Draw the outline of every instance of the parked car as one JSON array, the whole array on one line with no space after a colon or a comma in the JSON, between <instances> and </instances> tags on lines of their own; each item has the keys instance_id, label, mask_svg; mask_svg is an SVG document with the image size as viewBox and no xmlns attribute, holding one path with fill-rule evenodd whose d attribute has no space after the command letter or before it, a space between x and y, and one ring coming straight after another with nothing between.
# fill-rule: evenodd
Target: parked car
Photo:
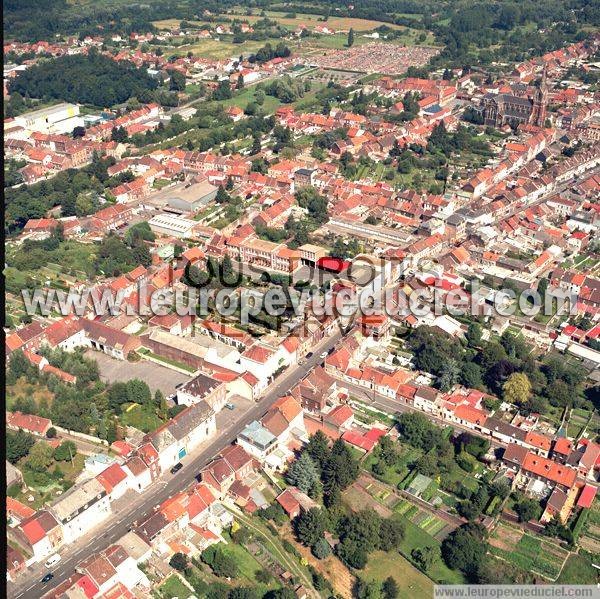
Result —
<instances>
[{"instance_id":1,"label":"parked car","mask_svg":"<svg viewBox=\"0 0 600 599\"><path fill-rule=\"evenodd\" d=\"M175 474L180 471L183 467L183 464L180 462L176 464L170 469L171 474Z\"/></svg>"},{"instance_id":2,"label":"parked car","mask_svg":"<svg viewBox=\"0 0 600 599\"><path fill-rule=\"evenodd\" d=\"M61 556L58 554L54 554L45 562L45 566L46 568L50 568L61 560Z\"/></svg>"},{"instance_id":3,"label":"parked car","mask_svg":"<svg viewBox=\"0 0 600 599\"><path fill-rule=\"evenodd\" d=\"M55 576L51 573L49 573L45 575L41 580L42 583L46 583L53 579L54 577Z\"/></svg>"},{"instance_id":4,"label":"parked car","mask_svg":"<svg viewBox=\"0 0 600 599\"><path fill-rule=\"evenodd\" d=\"M311 358L313 356L313 352L310 352L306 354L306 358Z\"/></svg>"},{"instance_id":5,"label":"parked car","mask_svg":"<svg viewBox=\"0 0 600 599\"><path fill-rule=\"evenodd\" d=\"M235 405L229 402L225 404L225 407L230 410L234 410L235 409Z\"/></svg>"},{"instance_id":6,"label":"parked car","mask_svg":"<svg viewBox=\"0 0 600 599\"><path fill-rule=\"evenodd\" d=\"M329 352L325 351L320 354L320 358L323 359L327 357Z\"/></svg>"}]
</instances>

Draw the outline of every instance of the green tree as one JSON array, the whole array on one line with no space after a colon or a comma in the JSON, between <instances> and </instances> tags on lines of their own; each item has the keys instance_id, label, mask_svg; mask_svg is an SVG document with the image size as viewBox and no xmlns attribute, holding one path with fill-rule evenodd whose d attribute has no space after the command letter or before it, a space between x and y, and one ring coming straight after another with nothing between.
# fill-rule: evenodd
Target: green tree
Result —
<instances>
[{"instance_id":1,"label":"green tree","mask_svg":"<svg viewBox=\"0 0 600 599\"><path fill-rule=\"evenodd\" d=\"M432 566L437 562L441 555L439 547L435 546L425 546L425 547L413 549L411 554L418 567L425 572L429 571Z\"/></svg>"},{"instance_id":2,"label":"green tree","mask_svg":"<svg viewBox=\"0 0 600 599\"><path fill-rule=\"evenodd\" d=\"M322 469L330 456L329 441L328 437L319 429L317 432L310 436L309 441L305 449L305 451L312 459L317 468Z\"/></svg>"},{"instance_id":3,"label":"green tree","mask_svg":"<svg viewBox=\"0 0 600 599\"><path fill-rule=\"evenodd\" d=\"M322 539L325 529L325 518L320 508L312 508L306 512L302 511L294 521L294 527L296 535L299 541L306 546L314 546L321 537Z\"/></svg>"},{"instance_id":4,"label":"green tree","mask_svg":"<svg viewBox=\"0 0 600 599\"><path fill-rule=\"evenodd\" d=\"M540 505L536 500L524 497L521 497L514 505L514 509L518 516L519 522L527 522L536 518L537 518L540 512Z\"/></svg>"},{"instance_id":5,"label":"green tree","mask_svg":"<svg viewBox=\"0 0 600 599\"><path fill-rule=\"evenodd\" d=\"M35 437L32 435L21 430L16 431L6 430L6 435L5 439L6 445L6 458L11 464L15 464L22 458L28 455L31 449L36 443Z\"/></svg>"},{"instance_id":6,"label":"green tree","mask_svg":"<svg viewBox=\"0 0 600 599\"><path fill-rule=\"evenodd\" d=\"M347 39L347 45L349 48L353 46L354 44L354 37L355 37L353 28L350 28Z\"/></svg>"},{"instance_id":7,"label":"green tree","mask_svg":"<svg viewBox=\"0 0 600 599\"><path fill-rule=\"evenodd\" d=\"M447 536L442 543L441 550L442 556L448 567L462 571L471 580L476 580L477 574L486 554L487 548L484 538L485 534L485 530L478 524L469 523L463 525L456 529Z\"/></svg>"},{"instance_id":8,"label":"green tree","mask_svg":"<svg viewBox=\"0 0 600 599\"><path fill-rule=\"evenodd\" d=\"M531 384L526 374L518 372L510 375L509 377L503 386L503 397L504 401L520 406L525 405L531 394Z\"/></svg>"},{"instance_id":9,"label":"green tree","mask_svg":"<svg viewBox=\"0 0 600 599\"><path fill-rule=\"evenodd\" d=\"M470 323L465 336L467 343L470 347L478 347L481 341L482 335L482 330L481 326L477 323Z\"/></svg>"},{"instance_id":10,"label":"green tree","mask_svg":"<svg viewBox=\"0 0 600 599\"><path fill-rule=\"evenodd\" d=\"M74 442L70 441L63 441L54 451L54 459L57 461L68 461L77 454L77 447Z\"/></svg>"},{"instance_id":11,"label":"green tree","mask_svg":"<svg viewBox=\"0 0 600 599\"><path fill-rule=\"evenodd\" d=\"M384 581L382 587L382 591L383 599L395 599L399 596L399 591L398 586L395 580L392 576L388 576Z\"/></svg>"},{"instance_id":12,"label":"green tree","mask_svg":"<svg viewBox=\"0 0 600 599\"><path fill-rule=\"evenodd\" d=\"M323 536L322 538L318 539L316 543L312 547L312 552L319 560L324 559L331 554L331 548L329 544Z\"/></svg>"},{"instance_id":13,"label":"green tree","mask_svg":"<svg viewBox=\"0 0 600 599\"><path fill-rule=\"evenodd\" d=\"M170 77L169 86L169 91L184 91L186 87L186 78L184 74L174 69L170 69L168 72Z\"/></svg>"},{"instance_id":14,"label":"green tree","mask_svg":"<svg viewBox=\"0 0 600 599\"><path fill-rule=\"evenodd\" d=\"M26 464L29 469L39 472L45 472L53 461L54 451L52 447L48 443L42 442L38 442L30 449Z\"/></svg>"},{"instance_id":15,"label":"green tree","mask_svg":"<svg viewBox=\"0 0 600 599\"><path fill-rule=\"evenodd\" d=\"M379 534L378 544L380 549L384 551L390 551L398 549L404 537L405 530L402 522L391 518L381 520Z\"/></svg>"},{"instance_id":16,"label":"green tree","mask_svg":"<svg viewBox=\"0 0 600 599\"><path fill-rule=\"evenodd\" d=\"M292 464L287 471L286 478L289 483L297 487L304 493L308 494L313 498L319 493L320 485L319 472L308 452L303 451L299 459Z\"/></svg>"},{"instance_id":17,"label":"green tree","mask_svg":"<svg viewBox=\"0 0 600 599\"><path fill-rule=\"evenodd\" d=\"M322 474L322 478L325 490L329 493L334 488L342 491L355 481L358 476L359 470L359 464L346 445L341 439L337 439L332 446L331 455L324 466Z\"/></svg>"},{"instance_id":18,"label":"green tree","mask_svg":"<svg viewBox=\"0 0 600 599\"><path fill-rule=\"evenodd\" d=\"M186 555L180 552L176 552L171 558L169 562L169 565L178 571L183 572L188 566L188 560Z\"/></svg>"}]
</instances>

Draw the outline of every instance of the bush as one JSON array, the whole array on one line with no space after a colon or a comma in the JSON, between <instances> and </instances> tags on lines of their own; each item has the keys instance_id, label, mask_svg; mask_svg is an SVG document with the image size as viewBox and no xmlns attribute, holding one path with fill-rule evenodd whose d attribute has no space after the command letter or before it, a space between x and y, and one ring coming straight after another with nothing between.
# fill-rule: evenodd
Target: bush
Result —
<instances>
[{"instance_id":1,"label":"bush","mask_svg":"<svg viewBox=\"0 0 600 599\"><path fill-rule=\"evenodd\" d=\"M46 435L46 437L50 439L52 438L56 438L57 437L57 433L56 428L52 427L51 427L47 430Z\"/></svg>"},{"instance_id":2,"label":"bush","mask_svg":"<svg viewBox=\"0 0 600 599\"><path fill-rule=\"evenodd\" d=\"M285 551L298 558L302 558L300 553L292 543L286 539L282 540L282 545L285 550Z\"/></svg>"}]
</instances>

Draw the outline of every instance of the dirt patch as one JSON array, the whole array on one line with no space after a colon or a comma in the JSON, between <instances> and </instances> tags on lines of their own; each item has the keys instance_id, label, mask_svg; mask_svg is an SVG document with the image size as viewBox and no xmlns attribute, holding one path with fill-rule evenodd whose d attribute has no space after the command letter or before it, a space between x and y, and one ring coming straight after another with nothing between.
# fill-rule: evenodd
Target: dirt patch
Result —
<instances>
[{"instance_id":1,"label":"dirt patch","mask_svg":"<svg viewBox=\"0 0 600 599\"><path fill-rule=\"evenodd\" d=\"M352 589L355 578L341 561L336 556L332 555L322 560L319 560L313 556L309 548L302 545L296 541L289 527L280 530L280 534L295 546L298 551L302 554L303 558L327 579L331 582L336 593L345 599L351 599L352 595Z\"/></svg>"},{"instance_id":2,"label":"dirt patch","mask_svg":"<svg viewBox=\"0 0 600 599\"><path fill-rule=\"evenodd\" d=\"M593 553L600 553L600 541L587 536L579 537L579 545L583 548Z\"/></svg>"},{"instance_id":3,"label":"dirt patch","mask_svg":"<svg viewBox=\"0 0 600 599\"><path fill-rule=\"evenodd\" d=\"M514 547L515 546L511 544L507 544L504 540L498 538L492 537L489 540L490 545L499 549L506 551L511 551Z\"/></svg>"},{"instance_id":4,"label":"dirt patch","mask_svg":"<svg viewBox=\"0 0 600 599\"><path fill-rule=\"evenodd\" d=\"M358 485L355 483L343 493L343 498L348 505L355 511L363 509L372 509L378 513L381 516L386 518L391 516L392 511L379 503Z\"/></svg>"}]
</instances>

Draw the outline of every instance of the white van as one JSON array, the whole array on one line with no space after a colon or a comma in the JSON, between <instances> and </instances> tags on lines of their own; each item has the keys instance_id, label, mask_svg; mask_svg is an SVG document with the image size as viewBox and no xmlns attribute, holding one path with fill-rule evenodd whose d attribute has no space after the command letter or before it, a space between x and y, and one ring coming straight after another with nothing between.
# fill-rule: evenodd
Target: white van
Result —
<instances>
[{"instance_id":1,"label":"white van","mask_svg":"<svg viewBox=\"0 0 600 599\"><path fill-rule=\"evenodd\" d=\"M53 554L45 563L46 568L49 568L61 561L61 556L58 554Z\"/></svg>"}]
</instances>

